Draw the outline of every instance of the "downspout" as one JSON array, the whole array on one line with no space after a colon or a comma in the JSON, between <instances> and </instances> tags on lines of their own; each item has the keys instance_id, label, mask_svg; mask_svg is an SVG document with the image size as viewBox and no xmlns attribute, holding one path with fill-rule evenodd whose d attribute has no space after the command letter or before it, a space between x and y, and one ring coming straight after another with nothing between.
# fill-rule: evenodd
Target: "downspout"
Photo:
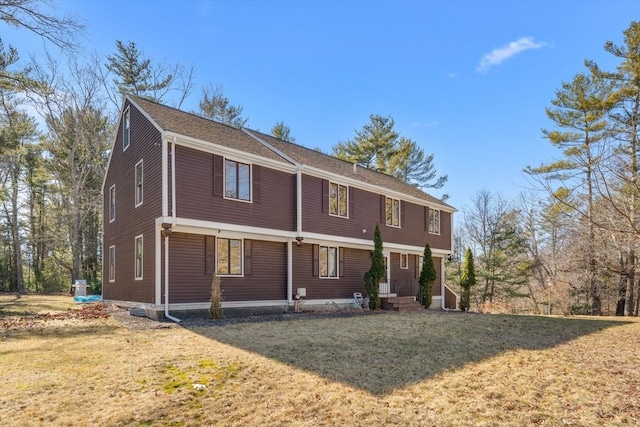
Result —
<instances>
[{"instance_id":1,"label":"downspout","mask_svg":"<svg viewBox=\"0 0 640 427\"><path fill-rule=\"evenodd\" d=\"M441 259L441 309L444 310L446 309L446 300L445 279L445 262L444 255Z\"/></svg>"},{"instance_id":2,"label":"downspout","mask_svg":"<svg viewBox=\"0 0 640 427\"><path fill-rule=\"evenodd\" d=\"M175 193L176 195L175 186L175 147L176 137L174 137L171 146L171 187L172 201L171 205L172 211L172 222L169 228L165 228L163 233L165 238L164 240L165 244L165 260L164 264L165 268L165 296L164 313L165 317L177 323L181 323L181 320L169 314L169 236L176 224L176 206Z\"/></svg>"},{"instance_id":3,"label":"downspout","mask_svg":"<svg viewBox=\"0 0 640 427\"><path fill-rule=\"evenodd\" d=\"M166 318L171 320L177 323L181 323L181 320L169 314L169 267L168 269L169 263L169 237L170 229L167 234L167 232L163 233L165 234L164 242L165 240L165 295L164 314Z\"/></svg>"}]
</instances>

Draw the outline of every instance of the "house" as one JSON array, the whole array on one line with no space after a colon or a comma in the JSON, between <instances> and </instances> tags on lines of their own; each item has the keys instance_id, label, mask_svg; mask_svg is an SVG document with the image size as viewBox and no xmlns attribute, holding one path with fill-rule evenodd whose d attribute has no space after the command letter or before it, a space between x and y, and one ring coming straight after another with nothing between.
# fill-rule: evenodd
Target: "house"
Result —
<instances>
[{"instance_id":1,"label":"house","mask_svg":"<svg viewBox=\"0 0 640 427\"><path fill-rule=\"evenodd\" d=\"M286 311L293 307L296 295L305 294L305 306L329 307L351 303L354 292L364 292L363 274L370 268L375 225L380 224L388 270L386 280L380 284L381 295L415 295L425 243L431 246L438 276L433 286L433 308L456 308L455 295L446 285L443 277L444 259L451 253L454 208L404 182L333 157L247 129L237 129L135 96L126 96L104 180L104 226L103 299L107 302L144 309L149 317L173 317L171 313L209 309L212 274L220 275L224 310L241 309L256 311Z\"/></svg>"}]
</instances>

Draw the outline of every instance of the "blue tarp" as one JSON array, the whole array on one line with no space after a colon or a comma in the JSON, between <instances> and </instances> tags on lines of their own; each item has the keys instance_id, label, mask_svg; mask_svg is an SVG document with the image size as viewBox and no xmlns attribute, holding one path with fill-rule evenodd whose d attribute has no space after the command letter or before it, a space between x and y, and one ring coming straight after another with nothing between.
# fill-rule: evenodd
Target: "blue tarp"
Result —
<instances>
[{"instance_id":1,"label":"blue tarp","mask_svg":"<svg viewBox=\"0 0 640 427\"><path fill-rule=\"evenodd\" d=\"M100 295L91 295L87 296L78 296L74 297L74 301L78 303L84 303L101 302L102 300L102 296Z\"/></svg>"}]
</instances>

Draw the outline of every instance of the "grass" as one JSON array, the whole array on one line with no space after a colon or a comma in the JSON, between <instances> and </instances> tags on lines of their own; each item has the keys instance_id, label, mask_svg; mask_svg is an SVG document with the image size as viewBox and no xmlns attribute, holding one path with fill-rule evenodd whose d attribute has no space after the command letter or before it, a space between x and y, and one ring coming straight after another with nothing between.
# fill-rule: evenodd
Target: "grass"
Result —
<instances>
[{"instance_id":1,"label":"grass","mask_svg":"<svg viewBox=\"0 0 640 427\"><path fill-rule=\"evenodd\" d=\"M0 418L2 425L155 426L243 425L296 426L338 425L511 426L515 425L640 426L640 323L638 319L576 318L459 314L385 314L339 318L300 318L290 321L236 324L224 326L143 330L126 329L112 319L42 322L23 329L10 327L0 334ZM11 301L0 297L0 317L9 312L37 313L39 304L63 307L68 297L53 297L54 301L26 296L27 307L8 310Z\"/></svg>"}]
</instances>

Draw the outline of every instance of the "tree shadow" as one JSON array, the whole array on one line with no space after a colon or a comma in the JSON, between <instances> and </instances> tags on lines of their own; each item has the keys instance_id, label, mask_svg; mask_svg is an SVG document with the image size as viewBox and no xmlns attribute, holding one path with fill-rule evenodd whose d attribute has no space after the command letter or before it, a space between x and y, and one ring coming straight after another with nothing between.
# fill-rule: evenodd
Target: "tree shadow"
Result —
<instances>
[{"instance_id":1,"label":"tree shadow","mask_svg":"<svg viewBox=\"0 0 640 427\"><path fill-rule=\"evenodd\" d=\"M431 378L446 371L458 369L466 365L499 355L504 352L520 349L537 350L552 348L582 336L629 323L624 321L587 318L562 318L531 316L487 315L457 313L427 314L404 314L390 313L376 316L328 317L297 317L295 321L267 321L227 324L222 327L183 325L194 332L214 340L256 353L299 369L379 395Z\"/></svg>"}]
</instances>

